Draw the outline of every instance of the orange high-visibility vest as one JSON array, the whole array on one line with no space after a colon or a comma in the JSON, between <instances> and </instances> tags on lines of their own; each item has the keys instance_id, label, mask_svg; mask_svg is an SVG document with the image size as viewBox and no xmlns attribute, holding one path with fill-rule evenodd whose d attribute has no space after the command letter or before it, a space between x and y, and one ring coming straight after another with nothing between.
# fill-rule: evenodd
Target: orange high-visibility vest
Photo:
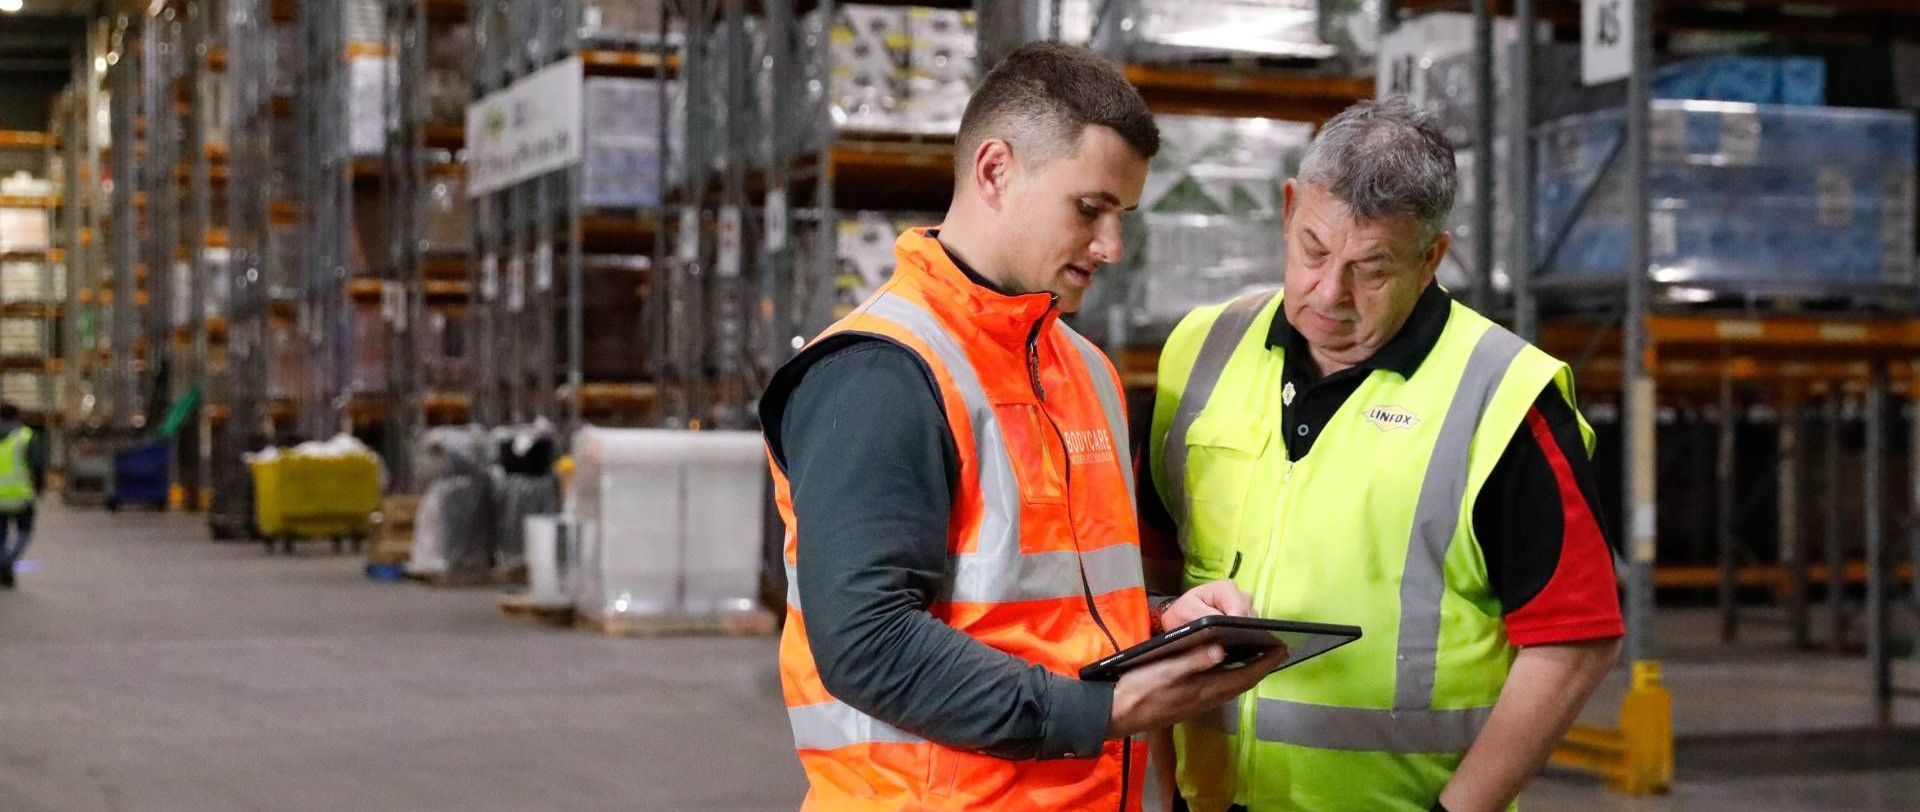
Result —
<instances>
[{"instance_id":1,"label":"orange high-visibility vest","mask_svg":"<svg viewBox=\"0 0 1920 812\"><path fill-rule=\"evenodd\" d=\"M991 647L1063 675L1145 639L1151 630L1141 568L1124 405L1118 376L1100 350L1059 321L1050 293L1003 296L973 284L924 230L912 230L898 239L896 274L856 310L814 340L851 332L888 340L917 354L937 383L960 463L947 538L950 565L939 601L927 608L931 615ZM810 784L805 810L1065 809L1069 810L1137 809L1147 754L1142 742L1106 741L1099 756L1016 762L938 745L839 701L824 688L806 634L793 575L803 534L796 526L789 481L775 463L776 500L786 527L784 554L790 583L780 658L783 691L798 754Z\"/></svg>"}]
</instances>

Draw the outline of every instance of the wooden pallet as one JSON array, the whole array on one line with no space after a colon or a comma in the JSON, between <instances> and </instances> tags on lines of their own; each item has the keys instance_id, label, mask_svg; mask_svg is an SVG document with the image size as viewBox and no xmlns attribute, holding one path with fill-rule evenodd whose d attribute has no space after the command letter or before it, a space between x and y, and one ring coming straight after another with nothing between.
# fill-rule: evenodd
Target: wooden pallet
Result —
<instances>
[{"instance_id":1,"label":"wooden pallet","mask_svg":"<svg viewBox=\"0 0 1920 812\"><path fill-rule=\"evenodd\" d=\"M508 569L495 569L483 572L408 573L408 579L436 587L457 588L525 586L526 582L526 572L524 566Z\"/></svg>"},{"instance_id":2,"label":"wooden pallet","mask_svg":"<svg viewBox=\"0 0 1920 812\"><path fill-rule=\"evenodd\" d=\"M502 594L498 601L498 607L501 613L507 617L531 620L543 624L563 627L572 626L575 620L575 612L571 605L550 605L536 602L529 593L520 592Z\"/></svg>"},{"instance_id":3,"label":"wooden pallet","mask_svg":"<svg viewBox=\"0 0 1920 812\"><path fill-rule=\"evenodd\" d=\"M631 637L736 636L764 636L773 634L778 628L777 617L771 612L761 608L749 611L707 615L679 616L617 616L601 618L579 617L576 626L610 636Z\"/></svg>"},{"instance_id":4,"label":"wooden pallet","mask_svg":"<svg viewBox=\"0 0 1920 812\"><path fill-rule=\"evenodd\" d=\"M492 587L502 585L491 572L474 573L458 572L432 573L410 572L406 575L409 580L435 587L446 588L465 588Z\"/></svg>"}]
</instances>

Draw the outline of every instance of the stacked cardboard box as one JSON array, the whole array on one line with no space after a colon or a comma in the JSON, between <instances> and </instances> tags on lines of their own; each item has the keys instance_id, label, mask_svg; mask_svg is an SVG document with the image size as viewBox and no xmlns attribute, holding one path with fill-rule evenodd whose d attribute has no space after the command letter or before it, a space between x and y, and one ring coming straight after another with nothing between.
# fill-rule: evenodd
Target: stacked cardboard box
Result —
<instances>
[{"instance_id":1,"label":"stacked cardboard box","mask_svg":"<svg viewBox=\"0 0 1920 812\"><path fill-rule=\"evenodd\" d=\"M39 412L50 411L54 404L51 377L40 373L30 372L0 372L0 399L28 412Z\"/></svg>"},{"instance_id":2,"label":"stacked cardboard box","mask_svg":"<svg viewBox=\"0 0 1920 812\"><path fill-rule=\"evenodd\" d=\"M44 208L36 207L0 207L0 252L31 252L44 251L51 247L49 212Z\"/></svg>"},{"instance_id":3,"label":"stacked cardboard box","mask_svg":"<svg viewBox=\"0 0 1920 812\"><path fill-rule=\"evenodd\" d=\"M0 302L10 303L21 302L47 302L58 301L64 298L64 268L56 264L49 268L47 263L40 260L19 259L0 262Z\"/></svg>"},{"instance_id":4,"label":"stacked cardboard box","mask_svg":"<svg viewBox=\"0 0 1920 812\"><path fill-rule=\"evenodd\" d=\"M457 390L470 386L474 370L466 346L466 321L463 312L434 308L425 313L422 329L418 331L422 380L429 390Z\"/></svg>"},{"instance_id":5,"label":"stacked cardboard box","mask_svg":"<svg viewBox=\"0 0 1920 812\"><path fill-rule=\"evenodd\" d=\"M943 216L936 213L915 213L860 211L844 213L838 224L837 244L838 272L833 285L834 295L833 318L843 316L866 299L877 287L891 278L897 264L894 247L899 236L908 229L937 225Z\"/></svg>"},{"instance_id":6,"label":"stacked cardboard box","mask_svg":"<svg viewBox=\"0 0 1920 812\"><path fill-rule=\"evenodd\" d=\"M48 323L37 318L15 317L0 318L0 357L19 358L42 358L48 356L50 347Z\"/></svg>"},{"instance_id":7,"label":"stacked cardboard box","mask_svg":"<svg viewBox=\"0 0 1920 812\"><path fill-rule=\"evenodd\" d=\"M590 41L650 45L659 41L661 14L661 0L585 0L581 7L581 37ZM676 39L671 34L669 40ZM678 19L674 23L677 29Z\"/></svg>"},{"instance_id":8,"label":"stacked cardboard box","mask_svg":"<svg viewBox=\"0 0 1920 812\"><path fill-rule=\"evenodd\" d=\"M832 103L835 124L843 128L863 130L899 130L904 124L903 98L907 88L910 47L907 24L908 8L847 4L841 8L831 33Z\"/></svg>"},{"instance_id":9,"label":"stacked cardboard box","mask_svg":"<svg viewBox=\"0 0 1920 812\"><path fill-rule=\"evenodd\" d=\"M912 130L937 133L951 133L957 131L978 72L974 15L972 11L923 8L910 8L907 19L909 47L907 92L903 107L904 117Z\"/></svg>"},{"instance_id":10,"label":"stacked cardboard box","mask_svg":"<svg viewBox=\"0 0 1920 812\"><path fill-rule=\"evenodd\" d=\"M1056 1L1059 5L1060 40L1091 45L1113 57L1143 61L1172 61L1226 57L1259 57L1319 59L1340 55L1343 48L1355 48L1355 56L1372 51L1378 13L1376 0L1113 0L1028 0L1024 10L1028 39L1052 39L1049 28Z\"/></svg>"},{"instance_id":11,"label":"stacked cardboard box","mask_svg":"<svg viewBox=\"0 0 1920 812\"><path fill-rule=\"evenodd\" d=\"M386 343L389 330L377 304L361 303L354 306L351 320L353 332L353 356L349 371L348 391L356 393L375 393L385 391L388 384Z\"/></svg>"},{"instance_id":12,"label":"stacked cardboard box","mask_svg":"<svg viewBox=\"0 0 1920 812\"><path fill-rule=\"evenodd\" d=\"M584 81L585 151L583 162L583 202L589 206L632 207L655 205L661 200L659 97L661 84L651 79L589 77Z\"/></svg>"},{"instance_id":13,"label":"stacked cardboard box","mask_svg":"<svg viewBox=\"0 0 1920 812\"><path fill-rule=\"evenodd\" d=\"M421 235L423 249L429 251L464 251L471 247L471 205L465 189L464 176L436 174L428 178L422 192L425 198Z\"/></svg>"},{"instance_id":14,"label":"stacked cardboard box","mask_svg":"<svg viewBox=\"0 0 1920 812\"><path fill-rule=\"evenodd\" d=\"M978 77L977 30L974 12L948 9L885 7L851 4L841 7L831 31L831 103L833 123L843 129L928 134L950 134L956 131L972 87Z\"/></svg>"}]
</instances>

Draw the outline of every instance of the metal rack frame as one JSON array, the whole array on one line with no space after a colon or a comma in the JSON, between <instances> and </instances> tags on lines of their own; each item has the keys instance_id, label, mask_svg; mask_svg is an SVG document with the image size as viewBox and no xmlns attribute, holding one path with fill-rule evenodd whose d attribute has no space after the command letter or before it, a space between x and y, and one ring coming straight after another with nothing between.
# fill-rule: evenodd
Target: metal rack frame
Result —
<instances>
[{"instance_id":1,"label":"metal rack frame","mask_svg":"<svg viewBox=\"0 0 1920 812\"><path fill-rule=\"evenodd\" d=\"M584 369L584 265L586 256L617 247L616 253L651 255L656 280L660 279L663 208L658 205L600 211L585 205L583 169L576 164L473 198L474 257L470 279L473 358L478 369L471 397L472 418L483 424L521 423L541 417L557 423L566 437L596 414L646 423L658 390L650 383L587 381ZM527 75L568 58L580 57L587 77L606 74L661 79L678 59L665 36L647 47L625 43L611 51L581 38L582 6L578 0L555 3L495 0L475 5L474 98L484 97ZM658 344L637 349L653 359ZM668 141L662 115L661 150ZM562 313L561 285L567 292Z\"/></svg>"},{"instance_id":2,"label":"metal rack frame","mask_svg":"<svg viewBox=\"0 0 1920 812\"><path fill-rule=\"evenodd\" d=\"M226 51L231 98L230 128L227 141L229 174L226 218L229 243L225 417L210 471L214 497L209 509L209 521L215 538L236 538L249 530L252 511L251 474L242 456L271 438L275 431L268 398L272 270L279 262L270 232L277 227L271 198L273 93L268 38L272 22L267 0L227 0Z\"/></svg>"}]
</instances>

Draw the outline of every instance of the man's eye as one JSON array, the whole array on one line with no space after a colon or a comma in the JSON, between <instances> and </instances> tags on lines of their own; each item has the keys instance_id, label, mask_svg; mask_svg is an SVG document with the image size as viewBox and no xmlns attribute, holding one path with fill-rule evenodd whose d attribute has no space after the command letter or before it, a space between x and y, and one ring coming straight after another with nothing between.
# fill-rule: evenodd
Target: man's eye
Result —
<instances>
[{"instance_id":1,"label":"man's eye","mask_svg":"<svg viewBox=\"0 0 1920 812\"><path fill-rule=\"evenodd\" d=\"M1078 209L1081 216L1088 219L1092 219L1099 216L1100 210L1096 207L1087 203L1083 202L1078 204Z\"/></svg>"}]
</instances>

